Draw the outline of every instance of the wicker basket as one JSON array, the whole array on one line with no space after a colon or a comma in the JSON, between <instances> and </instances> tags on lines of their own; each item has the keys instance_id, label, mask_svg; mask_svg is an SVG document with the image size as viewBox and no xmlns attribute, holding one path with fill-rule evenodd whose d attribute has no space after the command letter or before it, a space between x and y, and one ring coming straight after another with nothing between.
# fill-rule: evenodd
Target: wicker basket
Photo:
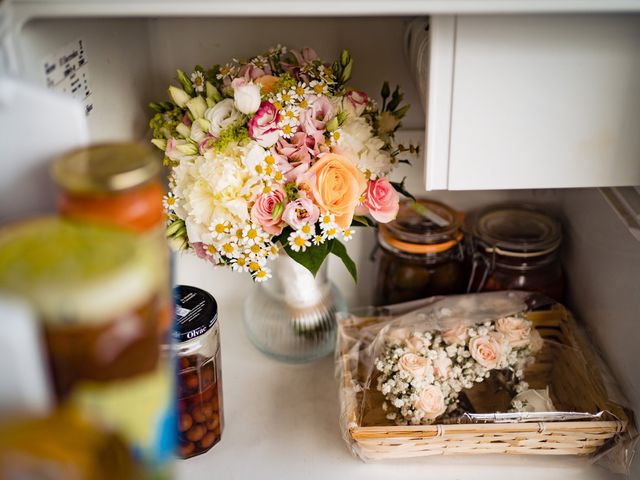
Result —
<instances>
[{"instance_id":1,"label":"wicker basket","mask_svg":"<svg viewBox=\"0 0 640 480\"><path fill-rule=\"evenodd\" d=\"M354 392L346 351L342 353L343 370L343 407L348 425L348 433L359 455L366 460L374 460L435 455L476 454L586 455L593 453L618 434L626 430L629 419L624 409L609 400L606 392L603 373L584 336L567 310L558 305L547 311L528 313L528 318L543 337L554 342L547 343L525 375L532 388L550 387L554 404L561 409L573 408L573 411L594 412L607 411L602 420L504 424L459 424L408 426L384 425L359 425L357 408L362 394ZM574 348L552 348L555 342Z\"/></svg>"}]
</instances>

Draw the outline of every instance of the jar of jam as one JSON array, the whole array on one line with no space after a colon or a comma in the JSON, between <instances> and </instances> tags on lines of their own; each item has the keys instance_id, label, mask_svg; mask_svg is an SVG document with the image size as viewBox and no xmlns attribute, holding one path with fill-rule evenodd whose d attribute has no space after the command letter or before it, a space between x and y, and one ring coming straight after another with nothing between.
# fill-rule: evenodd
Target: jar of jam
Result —
<instances>
[{"instance_id":1,"label":"jar of jam","mask_svg":"<svg viewBox=\"0 0 640 480\"><path fill-rule=\"evenodd\" d=\"M176 327L174 331L175 344L174 349L176 353L178 365L178 422L179 438L178 455L184 459L204 453L220 441L224 424L223 415L220 343L217 306L215 299L207 292L191 286L179 286L175 288L176 300Z\"/></svg>"},{"instance_id":2,"label":"jar of jam","mask_svg":"<svg viewBox=\"0 0 640 480\"><path fill-rule=\"evenodd\" d=\"M130 446L132 454L149 473L159 477L168 477L175 441L173 402L174 385L170 362L161 357L162 340L158 331L158 317L162 304L159 294L158 250L131 232L106 226L54 218L43 218L16 224L0 231L0 291L19 296L29 302L38 316L57 405L69 405L78 410L88 419L121 434Z\"/></svg>"},{"instance_id":3,"label":"jar of jam","mask_svg":"<svg viewBox=\"0 0 640 480\"><path fill-rule=\"evenodd\" d=\"M551 215L531 206L525 205L507 205L493 207L482 211L471 220L469 229L473 234L471 245L473 260L472 274L469 284L470 291L522 290L542 293L557 301L562 302L564 294L564 276L559 257L559 251L562 240L562 232L560 222Z\"/></svg>"},{"instance_id":4,"label":"jar of jam","mask_svg":"<svg viewBox=\"0 0 640 480\"><path fill-rule=\"evenodd\" d=\"M59 212L67 218L104 222L138 232L148 232L162 226L164 217L162 201L163 188L158 176L162 166L147 146L135 143L106 143L78 149L57 158L52 167L52 174L61 191L59 197Z\"/></svg>"},{"instance_id":5,"label":"jar of jam","mask_svg":"<svg viewBox=\"0 0 640 480\"><path fill-rule=\"evenodd\" d=\"M397 218L388 224L380 224L378 234L378 270L373 304L384 305L404 302L438 295L462 293L466 291L468 276L468 269L464 259L463 236L461 229L462 215L441 202L422 200L401 203Z\"/></svg>"},{"instance_id":6,"label":"jar of jam","mask_svg":"<svg viewBox=\"0 0 640 480\"><path fill-rule=\"evenodd\" d=\"M60 189L58 201L59 212L65 218L109 225L128 230L138 234L160 252L157 258L158 273L165 281L161 294L163 302L158 324L162 332L168 335L172 317L172 300L170 278L170 253L165 237L165 228L163 204L163 186L159 179L161 163L148 146L136 143L105 143L77 149L58 157L52 165L52 174Z\"/></svg>"}]
</instances>

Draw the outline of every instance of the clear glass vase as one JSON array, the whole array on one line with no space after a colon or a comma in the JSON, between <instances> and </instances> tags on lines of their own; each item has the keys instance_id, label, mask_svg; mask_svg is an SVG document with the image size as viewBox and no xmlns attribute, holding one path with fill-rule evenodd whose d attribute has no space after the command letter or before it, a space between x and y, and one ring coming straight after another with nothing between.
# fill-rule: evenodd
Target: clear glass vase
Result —
<instances>
[{"instance_id":1,"label":"clear glass vase","mask_svg":"<svg viewBox=\"0 0 640 480\"><path fill-rule=\"evenodd\" d=\"M347 310L344 299L333 283L328 278L326 261L314 277L307 269L282 253L271 264L273 277L264 283L257 284L245 302L244 309L244 322L248 336L257 348L267 355L282 361L293 363L309 362L327 355L334 350L336 334L336 312Z\"/></svg>"}]
</instances>

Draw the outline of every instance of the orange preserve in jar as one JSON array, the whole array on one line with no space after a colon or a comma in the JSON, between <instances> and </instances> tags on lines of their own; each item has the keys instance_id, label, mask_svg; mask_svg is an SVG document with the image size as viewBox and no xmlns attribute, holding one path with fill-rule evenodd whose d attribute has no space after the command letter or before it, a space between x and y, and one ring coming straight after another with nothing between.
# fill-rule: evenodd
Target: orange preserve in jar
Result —
<instances>
[{"instance_id":1,"label":"orange preserve in jar","mask_svg":"<svg viewBox=\"0 0 640 480\"><path fill-rule=\"evenodd\" d=\"M162 165L147 147L136 143L101 144L75 150L57 159L53 166L53 177L61 189L59 200L59 212L67 218L104 222L141 233L151 231L162 225L164 216L162 203L163 189L158 177Z\"/></svg>"},{"instance_id":2,"label":"orange preserve in jar","mask_svg":"<svg viewBox=\"0 0 640 480\"><path fill-rule=\"evenodd\" d=\"M377 253L378 269L374 298L375 305L385 305L404 302L439 295L464 293L467 285L468 269L465 262L461 228L462 215L443 203L424 199L415 202L403 202L394 221L379 226L378 239L379 248Z\"/></svg>"}]
</instances>

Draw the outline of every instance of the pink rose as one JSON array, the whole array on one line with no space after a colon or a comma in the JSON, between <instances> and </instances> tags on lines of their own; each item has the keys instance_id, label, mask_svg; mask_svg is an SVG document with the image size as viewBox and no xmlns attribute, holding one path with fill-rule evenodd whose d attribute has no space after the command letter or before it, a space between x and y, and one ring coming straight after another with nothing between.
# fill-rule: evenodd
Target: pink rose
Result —
<instances>
[{"instance_id":1,"label":"pink rose","mask_svg":"<svg viewBox=\"0 0 640 480\"><path fill-rule=\"evenodd\" d=\"M495 369L499 364L502 356L503 348L496 336L483 335L485 336L474 337L469 344L469 348L472 357L481 365L488 369Z\"/></svg>"},{"instance_id":2,"label":"pink rose","mask_svg":"<svg viewBox=\"0 0 640 480\"><path fill-rule=\"evenodd\" d=\"M312 225L316 223L320 213L318 207L308 198L301 197L287 204L282 215L283 220L291 227L297 230L307 223Z\"/></svg>"},{"instance_id":3,"label":"pink rose","mask_svg":"<svg viewBox=\"0 0 640 480\"><path fill-rule=\"evenodd\" d=\"M373 218L380 223L387 223L395 219L399 209L399 195L388 180L384 178L368 181L364 204L368 209Z\"/></svg>"},{"instance_id":4,"label":"pink rose","mask_svg":"<svg viewBox=\"0 0 640 480\"><path fill-rule=\"evenodd\" d=\"M302 113L300 117L302 129L309 135L314 137L317 141L321 141L320 138L324 136L326 125L335 115L335 109L326 96L308 95L309 107Z\"/></svg>"},{"instance_id":5,"label":"pink rose","mask_svg":"<svg viewBox=\"0 0 640 480\"><path fill-rule=\"evenodd\" d=\"M302 163L310 163L313 152L313 148L316 142L313 137L309 137L305 132L297 132L290 139L282 138L279 139L276 145L276 151L282 155L286 156L290 163L296 166Z\"/></svg>"},{"instance_id":6,"label":"pink rose","mask_svg":"<svg viewBox=\"0 0 640 480\"><path fill-rule=\"evenodd\" d=\"M446 411L446 406L444 400L444 396L440 387L433 385L422 390L419 394L418 400L415 403L415 408L424 412L424 419L429 420L434 420Z\"/></svg>"},{"instance_id":7,"label":"pink rose","mask_svg":"<svg viewBox=\"0 0 640 480\"><path fill-rule=\"evenodd\" d=\"M420 377L425 376L428 365L428 360L421 356L416 355L412 353L408 353L400 357L398 365L403 370L411 374L415 377Z\"/></svg>"},{"instance_id":8,"label":"pink rose","mask_svg":"<svg viewBox=\"0 0 640 480\"><path fill-rule=\"evenodd\" d=\"M419 351L425 347L425 344L421 337L415 336L413 336L408 339L404 342L409 350L414 353L418 353Z\"/></svg>"},{"instance_id":9,"label":"pink rose","mask_svg":"<svg viewBox=\"0 0 640 480\"><path fill-rule=\"evenodd\" d=\"M464 345L468 338L468 331L467 327L462 324L457 326L443 332L442 333L442 337L443 341L449 345Z\"/></svg>"},{"instance_id":10,"label":"pink rose","mask_svg":"<svg viewBox=\"0 0 640 480\"><path fill-rule=\"evenodd\" d=\"M282 206L286 197L284 190L279 186L275 186L269 193L264 193L259 195L251 209L251 217L253 222L257 223L262 227L264 231L272 235L278 235L282 232L284 225L282 218L283 209Z\"/></svg>"},{"instance_id":11,"label":"pink rose","mask_svg":"<svg viewBox=\"0 0 640 480\"><path fill-rule=\"evenodd\" d=\"M280 119L279 113L275 106L269 102L266 101L261 103L255 114L248 123L248 130L250 137L254 139L258 144L264 148L268 148L275 144L278 139L280 133L277 126Z\"/></svg>"},{"instance_id":12,"label":"pink rose","mask_svg":"<svg viewBox=\"0 0 640 480\"><path fill-rule=\"evenodd\" d=\"M360 116L364 111L366 107L368 100L368 96L363 92L354 90L349 92L344 96L342 104L346 112L355 116Z\"/></svg>"},{"instance_id":13,"label":"pink rose","mask_svg":"<svg viewBox=\"0 0 640 480\"><path fill-rule=\"evenodd\" d=\"M496 330L505 336L506 339L512 348L521 348L525 347L529 344L531 336L531 322L523 318L511 317L505 317L496 321Z\"/></svg>"}]
</instances>

